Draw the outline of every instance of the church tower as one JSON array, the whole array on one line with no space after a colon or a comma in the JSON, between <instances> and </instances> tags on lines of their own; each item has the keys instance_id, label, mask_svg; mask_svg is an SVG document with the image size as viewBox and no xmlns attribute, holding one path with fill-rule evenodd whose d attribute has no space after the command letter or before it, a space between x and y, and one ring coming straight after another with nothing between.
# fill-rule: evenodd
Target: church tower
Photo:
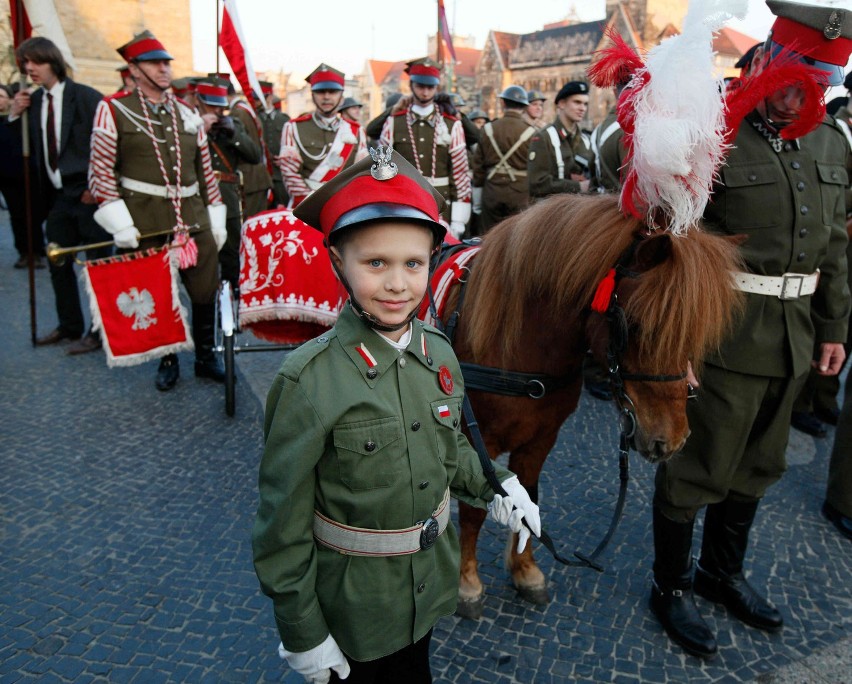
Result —
<instances>
[{"instance_id":1,"label":"church tower","mask_svg":"<svg viewBox=\"0 0 852 684\"><path fill-rule=\"evenodd\" d=\"M662 38L668 35L670 25L681 31L688 4L687 0L620 0L606 0L606 16L610 17L619 4L623 6L631 18L636 29L645 47L649 48L659 43Z\"/></svg>"}]
</instances>

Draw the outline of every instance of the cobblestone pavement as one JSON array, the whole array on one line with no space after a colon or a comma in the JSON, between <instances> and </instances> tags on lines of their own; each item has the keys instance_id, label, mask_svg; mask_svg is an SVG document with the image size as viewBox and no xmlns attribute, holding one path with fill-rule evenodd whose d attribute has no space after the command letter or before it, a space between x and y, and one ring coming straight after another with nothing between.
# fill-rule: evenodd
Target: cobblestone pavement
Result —
<instances>
[{"instance_id":1,"label":"cobblestone pavement","mask_svg":"<svg viewBox=\"0 0 852 684\"><path fill-rule=\"evenodd\" d=\"M12 270L14 255L4 214L0 214L0 303L4 327L0 349L0 445L0 682L216 682L301 681L278 661L270 602L260 594L252 568L249 537L256 503L256 473L261 450L262 399L282 356L276 353L238 355L237 415L225 417L222 387L193 377L191 355L182 354L183 375L175 391L161 395L153 387L155 364L109 370L101 353L69 358L60 347L33 349L29 341L26 271ZM437 624L433 645L435 682L477 683L794 681L849 682L849 639L852 632L852 547L819 516L831 440L814 440L793 431L789 450L790 472L768 495L756 521L748 564L752 579L783 610L784 631L772 636L745 627L700 598L697 603L720 641L720 657L704 664L673 647L647 609L651 562L650 501L654 469L634 455L626 515L604 557L605 572L561 568L539 548L536 553L550 585L553 600L545 609L524 604L516 596L501 562L505 536L488 522L480 539L479 559L487 593L485 616L476 623L449 616ZM605 530L617 494L616 427L612 407L585 397L577 414L568 421L542 475L541 494L544 523L563 551L593 548ZM38 271L39 333L50 331L55 323L48 273ZM822 653L835 665L818 673L805 663Z\"/></svg>"}]
</instances>

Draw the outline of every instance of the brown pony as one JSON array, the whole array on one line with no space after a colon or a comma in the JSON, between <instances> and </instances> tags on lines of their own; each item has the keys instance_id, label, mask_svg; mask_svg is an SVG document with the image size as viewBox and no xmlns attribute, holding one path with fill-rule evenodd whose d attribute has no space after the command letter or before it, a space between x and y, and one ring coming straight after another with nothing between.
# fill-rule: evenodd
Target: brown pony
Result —
<instances>
[{"instance_id":1,"label":"brown pony","mask_svg":"<svg viewBox=\"0 0 852 684\"><path fill-rule=\"evenodd\" d=\"M544 398L515 397L470 390L469 395L491 457L509 452L509 467L530 492L536 493L539 473L565 419L576 410L582 387L581 366L588 348L605 367L610 328L604 315L589 310L600 280L627 254L621 270L628 275L617 280L615 294L627 317L628 341L620 361L625 373L667 375L667 381L624 380L625 389L636 415L633 447L651 462L664 461L680 450L690 432L685 413L688 389L684 374L689 363L698 368L704 355L718 345L741 301L728 272L742 269L736 245L728 239L695 230L683 237L647 229L640 221L622 216L616 195L583 196L567 194L551 197L502 222L488 233L472 267L453 344L459 360L503 369L554 376L563 380L560 388L547 393ZM476 540L486 512L460 503L461 561L459 615L480 617L484 590L477 571ZM515 585L523 598L541 604L549 601L544 576L534 562L530 543L523 554L516 554L514 538L506 559ZM446 311L454 311L458 292L450 292Z\"/></svg>"}]
</instances>

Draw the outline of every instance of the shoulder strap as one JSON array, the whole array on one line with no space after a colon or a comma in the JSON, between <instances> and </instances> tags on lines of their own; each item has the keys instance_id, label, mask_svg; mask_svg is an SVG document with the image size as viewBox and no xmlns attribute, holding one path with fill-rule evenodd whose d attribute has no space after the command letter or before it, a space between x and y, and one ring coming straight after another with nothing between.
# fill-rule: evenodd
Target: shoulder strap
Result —
<instances>
[{"instance_id":1,"label":"shoulder strap","mask_svg":"<svg viewBox=\"0 0 852 684\"><path fill-rule=\"evenodd\" d=\"M617 130L621 128L617 120L611 123L606 129L602 129L603 124L599 124L595 129L592 136L591 145L592 150L595 156L595 163L597 178L601 179L601 158L600 151L607 140Z\"/></svg>"},{"instance_id":2,"label":"shoulder strap","mask_svg":"<svg viewBox=\"0 0 852 684\"><path fill-rule=\"evenodd\" d=\"M551 126L546 129L551 141L554 150L558 174L558 179L563 180L565 177L565 164L561 152L561 143L558 132L555 126Z\"/></svg>"}]
</instances>

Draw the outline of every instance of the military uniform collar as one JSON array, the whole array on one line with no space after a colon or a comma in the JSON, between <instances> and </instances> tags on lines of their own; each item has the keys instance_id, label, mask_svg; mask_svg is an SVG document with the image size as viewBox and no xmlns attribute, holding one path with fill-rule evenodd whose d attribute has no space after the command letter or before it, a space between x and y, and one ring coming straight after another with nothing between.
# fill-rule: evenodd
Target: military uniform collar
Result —
<instances>
[{"instance_id":1,"label":"military uniform collar","mask_svg":"<svg viewBox=\"0 0 852 684\"><path fill-rule=\"evenodd\" d=\"M437 363L433 360L423 324L420 320L415 318L412 322L411 340L404 351L399 352L379 337L378 333L368 327L347 304L343 308L335 325L336 336L347 355L357 368L364 380L371 388L376 386L386 372L403 356L408 360L417 359L424 367L438 373Z\"/></svg>"},{"instance_id":2,"label":"military uniform collar","mask_svg":"<svg viewBox=\"0 0 852 684\"><path fill-rule=\"evenodd\" d=\"M337 115L333 115L330 117L324 117L317 111L313 111L312 117L315 124L321 129L336 132L340 124L340 120Z\"/></svg>"},{"instance_id":3,"label":"military uniform collar","mask_svg":"<svg viewBox=\"0 0 852 684\"><path fill-rule=\"evenodd\" d=\"M524 112L519 110L507 110L503 113L505 118L519 118L523 119Z\"/></svg>"}]
</instances>

